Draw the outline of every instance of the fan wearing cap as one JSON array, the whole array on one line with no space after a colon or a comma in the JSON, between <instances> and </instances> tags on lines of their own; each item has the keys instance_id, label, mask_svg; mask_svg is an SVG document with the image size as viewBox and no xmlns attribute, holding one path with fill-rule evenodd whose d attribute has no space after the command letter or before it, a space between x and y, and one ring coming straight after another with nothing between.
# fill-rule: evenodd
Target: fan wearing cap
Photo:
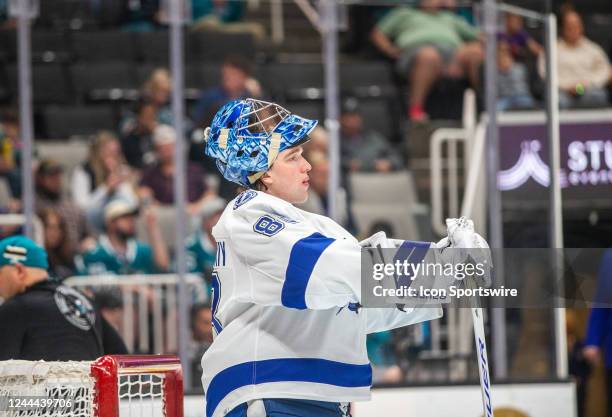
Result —
<instances>
[{"instance_id":1,"label":"fan wearing cap","mask_svg":"<svg viewBox=\"0 0 612 417\"><path fill-rule=\"evenodd\" d=\"M122 200L114 200L107 205L104 210L105 232L99 236L94 248L76 257L75 261L79 274L83 275L114 274L122 275L135 274L150 274L166 271L169 267L169 258L166 246L154 213L150 208L143 213L150 245L136 239L136 220L139 210L137 206Z\"/></svg>"},{"instance_id":2,"label":"fan wearing cap","mask_svg":"<svg viewBox=\"0 0 612 417\"><path fill-rule=\"evenodd\" d=\"M116 332L101 316L87 297L71 288L50 280L47 271L48 266L47 255L43 248L25 236L14 236L0 241L0 296L4 301L0 308L0 360L16 359L31 360L92 360L104 354L120 354L127 353L125 346Z\"/></svg>"}]
</instances>

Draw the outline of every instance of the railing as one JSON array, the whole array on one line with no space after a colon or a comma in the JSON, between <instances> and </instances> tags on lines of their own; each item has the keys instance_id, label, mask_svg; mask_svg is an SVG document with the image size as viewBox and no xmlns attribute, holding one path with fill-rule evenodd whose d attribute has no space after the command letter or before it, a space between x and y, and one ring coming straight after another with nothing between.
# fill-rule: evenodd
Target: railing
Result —
<instances>
[{"instance_id":1,"label":"railing","mask_svg":"<svg viewBox=\"0 0 612 417\"><path fill-rule=\"evenodd\" d=\"M445 217L467 216L473 219L478 230L485 227L486 214L485 210L486 194L486 185L483 173L484 165L484 154L486 125L482 123L476 124L477 114L475 93L471 90L467 90L464 97L462 128L438 128L432 135L430 142L430 157L432 228L438 235L446 235ZM471 313L469 309L451 309L445 309L446 322L443 326L438 319L431 322L431 334L432 346L431 350L423 353L425 357L433 359L448 359L448 378L452 381L465 380L468 376L468 360L472 355ZM459 182L459 167L462 167L465 180L463 184ZM447 206L444 205L444 191L446 187L447 193ZM460 158L459 146L463 147L462 158ZM464 189L462 200L459 192Z\"/></svg>"},{"instance_id":2,"label":"railing","mask_svg":"<svg viewBox=\"0 0 612 417\"><path fill-rule=\"evenodd\" d=\"M467 216L473 219L477 229L484 228L484 204L486 190L482 173L484 161L485 126L482 122L476 126L476 99L473 90L467 90L464 97L463 127L459 128L445 128L437 129L432 135L430 142L430 159L432 222L432 226L435 232L440 235L446 235L445 217ZM459 184L459 168L462 163L466 177L465 184ZM444 209L445 167L446 169L446 182L448 209ZM465 190L462 202L460 198L460 190L465 185ZM463 146L463 161L459 156L459 146ZM445 144L447 150L446 159L443 158Z\"/></svg>"},{"instance_id":3,"label":"railing","mask_svg":"<svg viewBox=\"0 0 612 417\"><path fill-rule=\"evenodd\" d=\"M120 292L123 306L122 326L119 330L130 353L136 351L143 353L160 353L177 352L178 348L177 311L178 276L173 274L161 274L159 275L117 275L77 276L66 279L64 284L90 292L118 288ZM208 301L208 296L203 278L194 274L186 274L185 281L190 299L180 301L193 303Z\"/></svg>"},{"instance_id":4,"label":"railing","mask_svg":"<svg viewBox=\"0 0 612 417\"><path fill-rule=\"evenodd\" d=\"M0 214L0 225L11 226L18 226L26 224L26 216L23 214ZM33 217L33 230L34 236L32 236L34 241L41 245L44 243L44 228L41 221L38 217Z\"/></svg>"}]
</instances>

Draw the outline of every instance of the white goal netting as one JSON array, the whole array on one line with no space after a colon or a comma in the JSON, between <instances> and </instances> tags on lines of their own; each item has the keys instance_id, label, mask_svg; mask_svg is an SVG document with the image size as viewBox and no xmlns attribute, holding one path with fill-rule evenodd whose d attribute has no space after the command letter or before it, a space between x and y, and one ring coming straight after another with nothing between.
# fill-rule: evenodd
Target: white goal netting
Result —
<instances>
[{"instance_id":1,"label":"white goal netting","mask_svg":"<svg viewBox=\"0 0 612 417\"><path fill-rule=\"evenodd\" d=\"M137 375L121 375L119 378L119 391L120 407L119 412L121 417L133 416L162 417L166 415L164 396L164 376L155 374L139 374Z\"/></svg>"},{"instance_id":2,"label":"white goal netting","mask_svg":"<svg viewBox=\"0 0 612 417\"><path fill-rule=\"evenodd\" d=\"M89 417L94 416L94 397L95 381L90 375L91 364L87 362L64 362L24 361L12 360L0 362L0 416L5 417L27 417L25 416L48 417L62 416L69 417Z\"/></svg>"},{"instance_id":3,"label":"white goal netting","mask_svg":"<svg viewBox=\"0 0 612 417\"><path fill-rule=\"evenodd\" d=\"M159 363L154 362L158 359L154 356L132 357L120 357L127 362L105 357L95 362L56 362L11 360L7 361L0 361L0 417L132 417L136 416L159 417L182 417L182 380L180 376L180 363L174 366L160 359Z\"/></svg>"}]
</instances>

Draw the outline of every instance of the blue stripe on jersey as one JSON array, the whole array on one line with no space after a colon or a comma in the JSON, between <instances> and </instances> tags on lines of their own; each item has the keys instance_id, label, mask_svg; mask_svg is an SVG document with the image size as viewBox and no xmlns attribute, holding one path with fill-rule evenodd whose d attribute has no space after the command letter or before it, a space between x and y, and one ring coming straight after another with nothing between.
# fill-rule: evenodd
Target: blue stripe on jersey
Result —
<instances>
[{"instance_id":1,"label":"blue stripe on jersey","mask_svg":"<svg viewBox=\"0 0 612 417\"><path fill-rule=\"evenodd\" d=\"M305 298L306 289L313 270L319 258L325 249L335 241L335 239L326 237L319 233L315 233L296 242L292 248L285 275L285 279L282 290L281 297L282 305L290 308L303 309L307 309Z\"/></svg>"},{"instance_id":2,"label":"blue stripe on jersey","mask_svg":"<svg viewBox=\"0 0 612 417\"><path fill-rule=\"evenodd\" d=\"M393 262L399 261L402 262L405 260L415 265L421 262L425 257L431 246L430 242L411 241L407 240L402 243L394 257ZM405 286L409 287L412 283L415 277L410 274L405 274L407 275L395 276L396 289Z\"/></svg>"},{"instance_id":3,"label":"blue stripe on jersey","mask_svg":"<svg viewBox=\"0 0 612 417\"><path fill-rule=\"evenodd\" d=\"M372 380L372 370L370 364L357 365L315 358L282 358L243 363L235 365L223 370L213 377L206 392L206 417L211 417L219 404L228 394L239 388L249 385L278 382L302 382L319 383L349 388L362 387L370 387Z\"/></svg>"}]
</instances>

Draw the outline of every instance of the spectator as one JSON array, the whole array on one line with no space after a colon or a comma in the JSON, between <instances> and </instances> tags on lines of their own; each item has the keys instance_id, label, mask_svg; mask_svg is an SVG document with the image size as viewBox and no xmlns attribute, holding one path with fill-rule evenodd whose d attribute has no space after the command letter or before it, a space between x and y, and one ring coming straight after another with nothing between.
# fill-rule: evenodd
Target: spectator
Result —
<instances>
[{"instance_id":1,"label":"spectator","mask_svg":"<svg viewBox=\"0 0 612 417\"><path fill-rule=\"evenodd\" d=\"M188 271L203 274L209 283L210 277L215 261L216 253L216 243L212 233L212 229L219 219L227 204L225 200L217 197L209 201L203 205L197 217L198 222L197 231L187 239L187 259Z\"/></svg>"},{"instance_id":2,"label":"spectator","mask_svg":"<svg viewBox=\"0 0 612 417\"><path fill-rule=\"evenodd\" d=\"M310 140L303 145L304 149L304 153L307 155L313 152L321 152L326 155L328 154L329 142L328 133L325 128L317 125L309 134Z\"/></svg>"},{"instance_id":3,"label":"spectator","mask_svg":"<svg viewBox=\"0 0 612 417\"><path fill-rule=\"evenodd\" d=\"M135 116L128 116L121 126L121 146L125 157L129 165L134 168L140 169L146 164L152 163L154 160L152 140L152 132L158 124L157 115L157 108L155 104L142 98L137 105Z\"/></svg>"},{"instance_id":4,"label":"spectator","mask_svg":"<svg viewBox=\"0 0 612 417\"><path fill-rule=\"evenodd\" d=\"M391 146L383 135L376 131L364 128L363 116L360 111L358 102L353 97L344 101L343 105L343 109L340 120L340 126L341 146L343 165L352 171L366 171L387 172L401 168L402 162L396 151Z\"/></svg>"},{"instance_id":5,"label":"spectator","mask_svg":"<svg viewBox=\"0 0 612 417\"><path fill-rule=\"evenodd\" d=\"M58 213L66 224L67 231L66 236L72 248L82 248L81 244L86 244L86 239L89 235L89 229L84 215L81 209L70 200L63 195L63 168L57 161L50 159L42 159L39 164L35 176L35 187L36 191L35 210L39 212L49 208Z\"/></svg>"},{"instance_id":6,"label":"spectator","mask_svg":"<svg viewBox=\"0 0 612 417\"><path fill-rule=\"evenodd\" d=\"M424 109L425 100L434 83L444 74L454 78L467 77L475 89L479 86L479 72L483 57L482 47L478 40L479 32L462 18L443 9L445 3L440 0L422 0L419 10L408 7L399 7L393 10L379 22L372 32L371 40L379 50L397 63L397 68L401 75L407 76L410 84L408 117L414 121L424 121L429 117Z\"/></svg>"},{"instance_id":7,"label":"spectator","mask_svg":"<svg viewBox=\"0 0 612 417\"><path fill-rule=\"evenodd\" d=\"M137 198L133 186L130 181L131 170L126 164L119 141L114 134L106 131L101 131L96 136L90 147L88 160L75 169L71 181L71 189L73 200L85 212L90 225L98 231L102 231L104 225L103 214L104 206L110 201L118 198L136 204Z\"/></svg>"},{"instance_id":8,"label":"spectator","mask_svg":"<svg viewBox=\"0 0 612 417\"><path fill-rule=\"evenodd\" d=\"M136 217L138 213L138 208L132 204L119 200L115 200L107 205L104 211L105 225L105 233L100 235L96 243L96 247L76 257L75 262L80 275L113 274L125 275L132 274L149 274L166 271L169 266L169 259L166 247L153 211L149 209L144 214L144 219L149 239L150 245L135 239L136 231Z\"/></svg>"},{"instance_id":9,"label":"spectator","mask_svg":"<svg viewBox=\"0 0 612 417\"><path fill-rule=\"evenodd\" d=\"M175 171L174 158L175 144L177 139L175 130L171 126L161 125L155 128L153 135L157 163L143 172L139 192L141 199L163 205L169 205L174 203L174 179ZM205 181L205 174L201 166L188 161L187 168L187 191L188 209L190 213L195 214L207 198L215 194L208 191Z\"/></svg>"},{"instance_id":10,"label":"spectator","mask_svg":"<svg viewBox=\"0 0 612 417\"><path fill-rule=\"evenodd\" d=\"M194 30L211 30L234 33L250 33L257 39L262 41L265 37L265 30L263 26L256 22L245 22L241 21L244 14L244 10L245 2L241 0L192 0L192 13L194 21L192 28Z\"/></svg>"},{"instance_id":11,"label":"spectator","mask_svg":"<svg viewBox=\"0 0 612 417\"><path fill-rule=\"evenodd\" d=\"M498 98L497 107L498 111L502 111L514 109L533 109L535 106L535 102L529 90L527 69L524 64L515 61L508 43L504 41L498 41Z\"/></svg>"},{"instance_id":12,"label":"spectator","mask_svg":"<svg viewBox=\"0 0 612 417\"><path fill-rule=\"evenodd\" d=\"M597 286L594 299L595 303L591 311L588 324L587 334L583 351L584 357L593 365L600 365L602 358L606 371L606 376L608 411L608 417L612 417L612 249L608 249L604 254L603 260L600 267Z\"/></svg>"},{"instance_id":13,"label":"spectator","mask_svg":"<svg viewBox=\"0 0 612 417\"><path fill-rule=\"evenodd\" d=\"M94 307L89 299L74 289L60 284L49 279L47 256L44 249L25 236L15 236L0 241L0 295L5 301L0 307L0 360L18 359L29 360L63 361L72 360L78 361L93 360L105 354L127 354L127 349L119 336Z\"/></svg>"},{"instance_id":14,"label":"spectator","mask_svg":"<svg viewBox=\"0 0 612 417\"><path fill-rule=\"evenodd\" d=\"M250 97L256 98L261 96L261 88L257 80L252 77L251 68L248 61L240 57L227 57L223 63L221 69L221 78L219 86L204 91L196 104L192 113L192 120L197 127L206 127L210 125L212 119L218 108L227 102L236 99ZM198 154L198 159L200 159L204 152Z\"/></svg>"},{"instance_id":15,"label":"spectator","mask_svg":"<svg viewBox=\"0 0 612 417\"><path fill-rule=\"evenodd\" d=\"M73 260L76 252L69 239L66 239L67 231L66 223L62 217L51 208L47 208L40 211L38 215L43 225L44 231L44 248L47 253L49 266L48 270L50 277L60 280L60 281L75 274L76 271Z\"/></svg>"},{"instance_id":16,"label":"spectator","mask_svg":"<svg viewBox=\"0 0 612 417\"><path fill-rule=\"evenodd\" d=\"M9 15L9 0L0 0L0 30L15 30L17 26L17 19Z\"/></svg>"},{"instance_id":17,"label":"spectator","mask_svg":"<svg viewBox=\"0 0 612 417\"><path fill-rule=\"evenodd\" d=\"M153 104L157 110L157 121L162 124L166 124L171 125L173 121L172 114L169 104L172 87L171 76L167 69L163 68L156 68L151 74L144 84L142 90L142 97L147 101Z\"/></svg>"},{"instance_id":18,"label":"spectator","mask_svg":"<svg viewBox=\"0 0 612 417\"><path fill-rule=\"evenodd\" d=\"M308 198L305 203L296 206L302 209L314 213L324 215L328 215L328 196L329 162L325 154L314 151L305 156L311 166L309 174L309 179L310 187L308 191ZM337 200L336 204L337 212L337 222L345 227L350 228L350 224L351 220L349 216L347 194L344 188L340 187L337 191Z\"/></svg>"},{"instance_id":19,"label":"spectator","mask_svg":"<svg viewBox=\"0 0 612 417\"><path fill-rule=\"evenodd\" d=\"M12 112L6 112L2 118L2 122L0 126L0 177L4 177L7 181L13 198L21 198L21 172L20 168L21 156L21 144L19 128L19 119L16 113Z\"/></svg>"},{"instance_id":20,"label":"spectator","mask_svg":"<svg viewBox=\"0 0 612 417\"><path fill-rule=\"evenodd\" d=\"M505 14L505 32L499 32L497 36L498 42L504 42L508 44L513 59L522 63L530 53L533 56L539 56L543 51L542 46L531 37L524 27L524 21L522 16L510 13Z\"/></svg>"},{"instance_id":21,"label":"spectator","mask_svg":"<svg viewBox=\"0 0 612 417\"><path fill-rule=\"evenodd\" d=\"M191 309L191 338L188 350L191 365L190 369L192 373L192 379L194 387L201 387L200 381L202 373L201 360L202 356L210 346L213 340L212 319L212 312L209 304L199 303L193 305Z\"/></svg>"},{"instance_id":22,"label":"spectator","mask_svg":"<svg viewBox=\"0 0 612 417\"><path fill-rule=\"evenodd\" d=\"M158 26L161 20L161 14L159 8L160 0L139 0L135 1L132 0L128 1L124 1L123 18L122 17L123 22L122 29L130 31L141 32L152 31Z\"/></svg>"},{"instance_id":23,"label":"spectator","mask_svg":"<svg viewBox=\"0 0 612 417\"><path fill-rule=\"evenodd\" d=\"M192 3L192 13L194 21L194 28L198 28L199 25L207 21L212 21L218 24L239 22L242 18L244 14L244 4L242 1L230 0L194 0Z\"/></svg>"},{"instance_id":24,"label":"spectator","mask_svg":"<svg viewBox=\"0 0 612 417\"><path fill-rule=\"evenodd\" d=\"M563 15L561 21L562 25L561 38L558 42L558 50L556 67L558 72L559 94L559 104L561 108L590 107L602 107L608 105L608 94L605 86L610 78L610 63L602 48L584 36L584 29L581 17L578 13L572 10L568 10ZM540 56L539 68L542 77L544 73L544 57Z\"/></svg>"}]
</instances>

